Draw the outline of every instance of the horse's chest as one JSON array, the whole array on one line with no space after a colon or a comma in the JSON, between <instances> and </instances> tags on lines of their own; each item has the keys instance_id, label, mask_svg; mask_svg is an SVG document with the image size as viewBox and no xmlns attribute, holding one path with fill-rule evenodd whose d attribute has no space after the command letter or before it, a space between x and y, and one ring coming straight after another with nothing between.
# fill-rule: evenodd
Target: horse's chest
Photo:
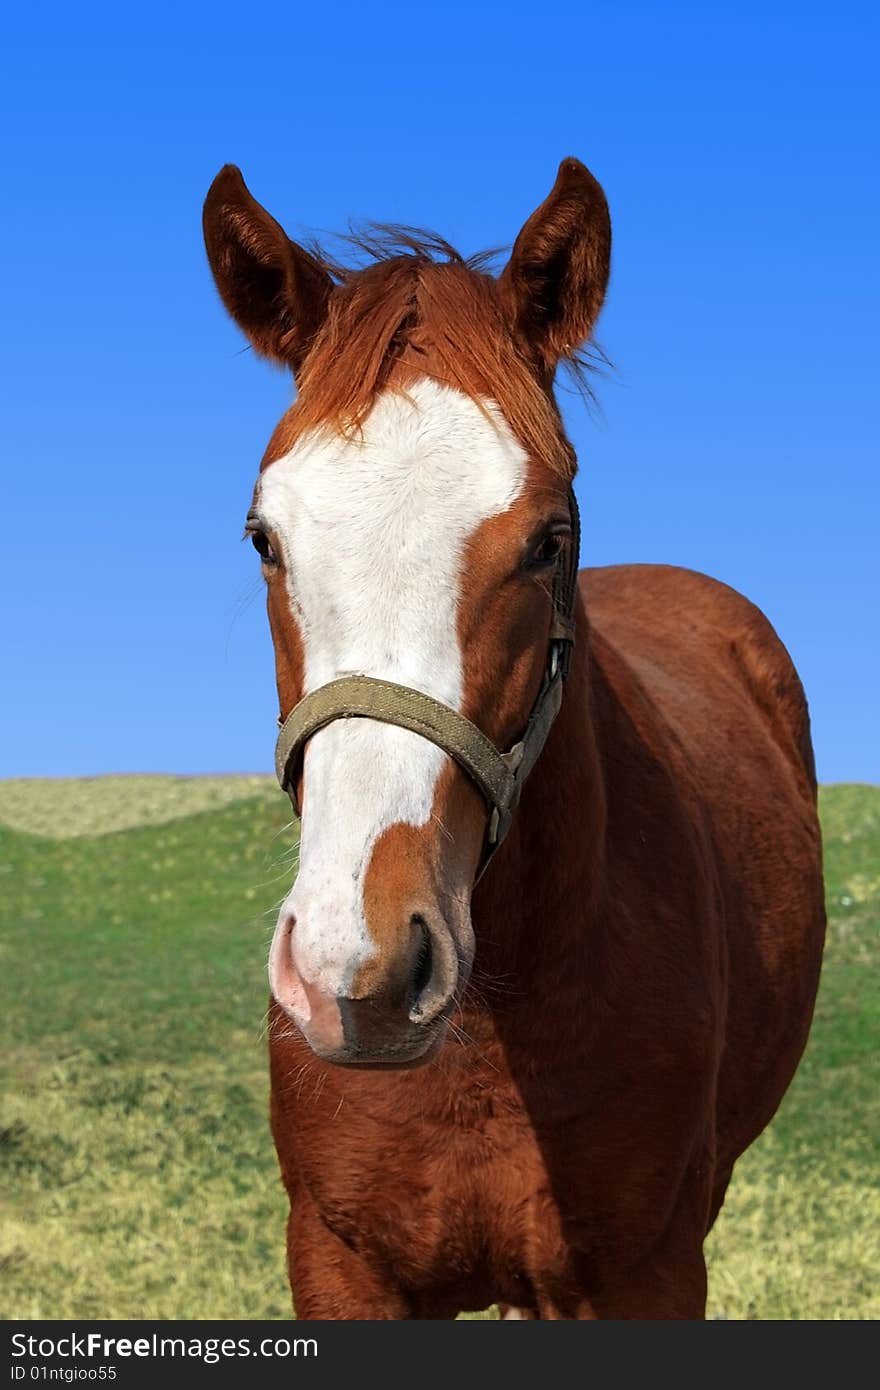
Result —
<instances>
[{"instance_id":1,"label":"horse's chest","mask_svg":"<svg viewBox=\"0 0 880 1390\"><path fill-rule=\"evenodd\" d=\"M456 1100L455 1115L439 1113L402 1125L390 1123L373 1131L370 1141L334 1155L325 1150L320 1166L308 1174L309 1186L329 1224L353 1246L388 1261L404 1284L418 1289L471 1283L477 1304L485 1286L487 1303L499 1297L517 1301L536 1275L562 1265L566 1259L559 1218L543 1158L524 1110L503 1093Z\"/></svg>"}]
</instances>

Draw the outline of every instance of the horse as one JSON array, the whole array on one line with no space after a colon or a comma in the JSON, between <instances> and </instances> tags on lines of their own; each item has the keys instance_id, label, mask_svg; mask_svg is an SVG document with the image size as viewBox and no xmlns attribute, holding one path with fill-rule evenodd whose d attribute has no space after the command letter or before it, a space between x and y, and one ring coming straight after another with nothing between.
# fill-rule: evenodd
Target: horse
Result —
<instances>
[{"instance_id":1,"label":"horse","mask_svg":"<svg viewBox=\"0 0 880 1390\"><path fill-rule=\"evenodd\" d=\"M301 821L299 872L280 909L269 956L271 1125L288 1200L287 1260L295 1313L305 1319L449 1318L498 1304L501 1317L533 1319L704 1319L708 1281L702 1245L721 1207L735 1162L774 1116L805 1047L817 990L825 925L816 779L806 698L791 659L764 614L727 585L681 567L637 563L579 571L575 460L554 394L557 368L582 362L606 293L612 240L606 195L584 164L568 157L497 275L483 256L465 259L439 237L402 227L371 230L347 265L293 241L251 194L236 166L221 169L203 205L207 257L222 301L257 353L292 371L296 392L264 454L245 527L262 560L281 708L277 772Z\"/></svg>"}]
</instances>

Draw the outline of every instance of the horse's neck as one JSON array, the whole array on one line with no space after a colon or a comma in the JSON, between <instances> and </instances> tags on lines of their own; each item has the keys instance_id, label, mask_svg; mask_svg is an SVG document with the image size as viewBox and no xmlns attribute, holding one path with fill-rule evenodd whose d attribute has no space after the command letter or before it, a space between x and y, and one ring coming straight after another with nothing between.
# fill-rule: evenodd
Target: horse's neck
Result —
<instances>
[{"instance_id":1,"label":"horse's neck","mask_svg":"<svg viewBox=\"0 0 880 1390\"><path fill-rule=\"evenodd\" d=\"M585 616L581 611L577 644L561 708L547 743L523 791L509 840L490 868L474 899L474 920L477 943L477 978L509 980L511 992L538 998L545 987L549 992L581 962L590 948L590 938L604 881L605 818L605 789L591 708L589 643Z\"/></svg>"}]
</instances>

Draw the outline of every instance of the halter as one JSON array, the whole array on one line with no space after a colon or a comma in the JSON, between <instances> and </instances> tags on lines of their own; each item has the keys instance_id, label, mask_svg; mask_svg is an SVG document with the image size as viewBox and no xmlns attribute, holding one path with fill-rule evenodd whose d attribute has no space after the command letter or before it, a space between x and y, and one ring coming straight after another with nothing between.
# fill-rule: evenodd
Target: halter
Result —
<instances>
[{"instance_id":1,"label":"halter","mask_svg":"<svg viewBox=\"0 0 880 1390\"><path fill-rule=\"evenodd\" d=\"M568 674L575 638L575 605L580 532L579 515L573 488L568 496L572 535L557 564L552 591L553 614L550 627L548 658L541 686L520 739L503 754L479 728L459 712L420 691L369 676L353 675L334 680L304 696L281 724L275 751L275 769L280 786L289 795L295 816L300 817L295 788L305 743L319 730L337 719L365 718L405 728L429 740L455 760L470 777L486 799L489 817L477 882L507 835L525 782L543 748L561 704L564 681Z\"/></svg>"}]
</instances>

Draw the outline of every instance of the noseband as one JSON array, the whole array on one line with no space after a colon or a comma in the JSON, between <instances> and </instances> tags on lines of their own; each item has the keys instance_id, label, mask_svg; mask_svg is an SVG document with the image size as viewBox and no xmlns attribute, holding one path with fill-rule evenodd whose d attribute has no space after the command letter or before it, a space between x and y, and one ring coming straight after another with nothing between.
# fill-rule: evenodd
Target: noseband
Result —
<instances>
[{"instance_id":1,"label":"noseband","mask_svg":"<svg viewBox=\"0 0 880 1390\"><path fill-rule=\"evenodd\" d=\"M508 751L502 753L476 725L452 708L417 690L365 675L346 676L330 682L303 697L280 726L275 753L275 768L279 783L290 798L295 816L300 816L295 792L304 746L317 731L338 719L366 718L408 729L435 744L459 764L483 794L490 813L477 881L508 833L524 782L537 761L561 705L563 683L568 673L575 639L575 605L579 546L579 515L573 488L568 498L572 532L570 545L561 553L554 576L548 656L542 684L521 737Z\"/></svg>"}]
</instances>

